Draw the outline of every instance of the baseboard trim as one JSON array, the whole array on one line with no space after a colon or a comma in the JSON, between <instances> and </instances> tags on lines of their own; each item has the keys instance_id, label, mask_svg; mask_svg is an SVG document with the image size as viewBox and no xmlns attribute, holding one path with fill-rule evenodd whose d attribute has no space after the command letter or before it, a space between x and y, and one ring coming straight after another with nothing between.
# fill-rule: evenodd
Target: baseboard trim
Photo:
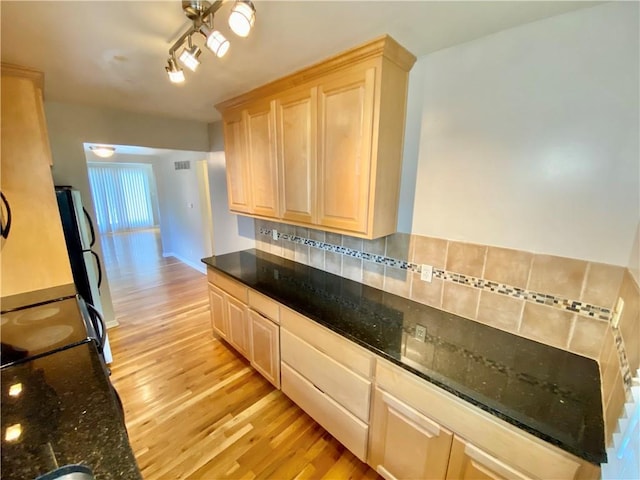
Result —
<instances>
[{"instance_id":1,"label":"baseboard trim","mask_svg":"<svg viewBox=\"0 0 640 480\"><path fill-rule=\"evenodd\" d=\"M204 275L206 275L206 268L204 264L200 264L192 262L193 261L188 260L181 256L172 252L163 252L162 254L163 258L172 257L176 259L190 267L198 271Z\"/></svg>"}]
</instances>

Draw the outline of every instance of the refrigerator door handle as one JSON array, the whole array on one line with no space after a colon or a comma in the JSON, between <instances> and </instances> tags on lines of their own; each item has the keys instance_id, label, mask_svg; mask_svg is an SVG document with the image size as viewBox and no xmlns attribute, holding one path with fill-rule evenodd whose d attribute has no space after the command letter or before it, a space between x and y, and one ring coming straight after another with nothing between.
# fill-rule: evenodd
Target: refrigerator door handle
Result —
<instances>
[{"instance_id":1,"label":"refrigerator door handle","mask_svg":"<svg viewBox=\"0 0 640 480\"><path fill-rule=\"evenodd\" d=\"M97 253L92 250L90 250L91 255L92 254L96 261L98 273L98 288L100 288L102 283L102 277L103 277L102 273L102 269L100 259Z\"/></svg>"},{"instance_id":2,"label":"refrigerator door handle","mask_svg":"<svg viewBox=\"0 0 640 480\"><path fill-rule=\"evenodd\" d=\"M89 246L89 248L93 247L95 243L96 239L95 232L92 220L89 214L84 206L82 208L90 230L91 238Z\"/></svg>"},{"instance_id":3,"label":"refrigerator door handle","mask_svg":"<svg viewBox=\"0 0 640 480\"><path fill-rule=\"evenodd\" d=\"M90 318L98 337L99 347L99 351L102 352L105 344L106 326L103 318L99 311L90 303L86 302L87 310L88 308Z\"/></svg>"},{"instance_id":4,"label":"refrigerator door handle","mask_svg":"<svg viewBox=\"0 0 640 480\"><path fill-rule=\"evenodd\" d=\"M11 228L12 218L10 206L4 194L0 190L0 197L5 207L6 211L6 220L5 224L0 226L0 236L7 239Z\"/></svg>"}]
</instances>

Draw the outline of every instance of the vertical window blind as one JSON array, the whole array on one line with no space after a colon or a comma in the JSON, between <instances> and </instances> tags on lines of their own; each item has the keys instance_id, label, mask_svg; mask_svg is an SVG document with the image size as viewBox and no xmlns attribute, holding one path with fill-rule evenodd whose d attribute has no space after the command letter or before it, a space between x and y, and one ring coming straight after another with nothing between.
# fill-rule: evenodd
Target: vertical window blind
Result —
<instances>
[{"instance_id":1,"label":"vertical window blind","mask_svg":"<svg viewBox=\"0 0 640 480\"><path fill-rule=\"evenodd\" d=\"M153 175L151 165L141 164L96 163L88 162L89 179L93 195L96 211L98 228L101 233L112 233L152 227L155 225L152 199Z\"/></svg>"}]
</instances>

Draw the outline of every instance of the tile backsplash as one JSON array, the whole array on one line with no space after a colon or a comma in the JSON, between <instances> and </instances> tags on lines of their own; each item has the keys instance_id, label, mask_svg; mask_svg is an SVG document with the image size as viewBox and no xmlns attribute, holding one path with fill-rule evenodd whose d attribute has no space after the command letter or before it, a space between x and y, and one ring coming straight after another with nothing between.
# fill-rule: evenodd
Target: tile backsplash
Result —
<instances>
[{"instance_id":1,"label":"tile backsplash","mask_svg":"<svg viewBox=\"0 0 640 480\"><path fill-rule=\"evenodd\" d=\"M260 220L256 220L256 248L305 264L438 308L529 338L593 358L598 358L625 269L621 267L565 258L423 236L398 233L377 240L365 240L343 235ZM433 266L433 278L431 283L420 280L422 264ZM273 238L273 229L277 230L277 239Z\"/></svg>"}]
</instances>

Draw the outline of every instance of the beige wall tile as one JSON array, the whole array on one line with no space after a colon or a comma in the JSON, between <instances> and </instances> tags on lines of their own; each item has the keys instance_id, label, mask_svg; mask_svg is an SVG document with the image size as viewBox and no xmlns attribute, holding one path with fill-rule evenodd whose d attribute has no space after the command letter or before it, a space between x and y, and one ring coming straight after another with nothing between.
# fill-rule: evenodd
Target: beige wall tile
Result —
<instances>
[{"instance_id":1,"label":"beige wall tile","mask_svg":"<svg viewBox=\"0 0 640 480\"><path fill-rule=\"evenodd\" d=\"M480 290L468 286L450 282L444 282L443 295L442 309L464 317L472 319L476 319L476 313L478 305Z\"/></svg>"},{"instance_id":2,"label":"beige wall tile","mask_svg":"<svg viewBox=\"0 0 640 480\"><path fill-rule=\"evenodd\" d=\"M313 267L324 270L325 264L325 251L314 247L310 247L309 264Z\"/></svg>"},{"instance_id":3,"label":"beige wall tile","mask_svg":"<svg viewBox=\"0 0 640 480\"><path fill-rule=\"evenodd\" d=\"M274 254L275 255L283 257L284 256L283 249L283 245L284 241L282 240L272 240L271 242L270 253Z\"/></svg>"},{"instance_id":4,"label":"beige wall tile","mask_svg":"<svg viewBox=\"0 0 640 480\"><path fill-rule=\"evenodd\" d=\"M534 255L533 263L529 281L527 288L535 292L551 294L557 295L574 300L579 300L586 271L587 262L580 260L566 258L546 255Z\"/></svg>"},{"instance_id":5,"label":"beige wall tile","mask_svg":"<svg viewBox=\"0 0 640 480\"><path fill-rule=\"evenodd\" d=\"M478 321L506 331L517 332L524 305L524 300L488 291L481 291L477 317Z\"/></svg>"},{"instance_id":6,"label":"beige wall tile","mask_svg":"<svg viewBox=\"0 0 640 480\"><path fill-rule=\"evenodd\" d=\"M290 260L295 260L295 245L293 242L287 241L283 241L283 247L282 251L284 258L286 258Z\"/></svg>"},{"instance_id":7,"label":"beige wall tile","mask_svg":"<svg viewBox=\"0 0 640 480\"><path fill-rule=\"evenodd\" d=\"M375 288L382 289L384 282L384 265L378 264L372 262L364 261L363 264L363 282L368 285Z\"/></svg>"},{"instance_id":8,"label":"beige wall tile","mask_svg":"<svg viewBox=\"0 0 640 480\"><path fill-rule=\"evenodd\" d=\"M310 247L306 245L296 243L294 248L295 256L295 261L301 263L305 264L309 264L310 251Z\"/></svg>"},{"instance_id":9,"label":"beige wall tile","mask_svg":"<svg viewBox=\"0 0 640 480\"><path fill-rule=\"evenodd\" d=\"M386 237L382 237L374 240L363 240L363 251L374 254L381 255L385 255L386 247Z\"/></svg>"},{"instance_id":10,"label":"beige wall tile","mask_svg":"<svg viewBox=\"0 0 640 480\"><path fill-rule=\"evenodd\" d=\"M395 233L386 237L386 256L389 257L400 260L408 261L409 257L411 240L411 235L404 233Z\"/></svg>"},{"instance_id":11,"label":"beige wall tile","mask_svg":"<svg viewBox=\"0 0 640 480\"><path fill-rule=\"evenodd\" d=\"M529 276L533 254L527 252L516 250L494 247L488 247L487 255L484 274L485 279L521 288L526 288Z\"/></svg>"},{"instance_id":12,"label":"beige wall tile","mask_svg":"<svg viewBox=\"0 0 640 480\"><path fill-rule=\"evenodd\" d=\"M566 349L572 324L575 314L544 305L535 304L530 302L525 302L524 312L520 328L520 333L524 336L541 342L547 344L561 348Z\"/></svg>"},{"instance_id":13,"label":"beige wall tile","mask_svg":"<svg viewBox=\"0 0 640 480\"><path fill-rule=\"evenodd\" d=\"M435 307L440 308L442 304L443 281L437 278L433 278L431 283L420 280L420 274L416 273L410 273L413 276L411 290L411 299L420 303Z\"/></svg>"},{"instance_id":14,"label":"beige wall tile","mask_svg":"<svg viewBox=\"0 0 640 480\"><path fill-rule=\"evenodd\" d=\"M362 282L363 272L362 263L363 263L362 259L348 256L344 255L342 261L342 276L349 279L359 282Z\"/></svg>"},{"instance_id":15,"label":"beige wall tile","mask_svg":"<svg viewBox=\"0 0 640 480\"><path fill-rule=\"evenodd\" d=\"M329 232L325 232L325 242L326 242L333 245L338 245L338 246L342 245L342 235L334 233Z\"/></svg>"},{"instance_id":16,"label":"beige wall tile","mask_svg":"<svg viewBox=\"0 0 640 480\"><path fill-rule=\"evenodd\" d=\"M336 275L341 275L342 267L342 255L333 252L325 251L325 270Z\"/></svg>"},{"instance_id":17,"label":"beige wall tile","mask_svg":"<svg viewBox=\"0 0 640 480\"><path fill-rule=\"evenodd\" d=\"M346 235L342 235L342 246L355 250L360 251L364 250L363 249L363 240L358 238L352 237Z\"/></svg>"},{"instance_id":18,"label":"beige wall tile","mask_svg":"<svg viewBox=\"0 0 640 480\"><path fill-rule=\"evenodd\" d=\"M625 269L623 267L598 263L589 263L587 270L581 301L591 304L604 307L611 308L615 305Z\"/></svg>"},{"instance_id":19,"label":"beige wall tile","mask_svg":"<svg viewBox=\"0 0 640 480\"><path fill-rule=\"evenodd\" d=\"M409 299L411 284L411 272L397 268L385 266L384 281L383 290Z\"/></svg>"},{"instance_id":20,"label":"beige wall tile","mask_svg":"<svg viewBox=\"0 0 640 480\"><path fill-rule=\"evenodd\" d=\"M324 242L325 240L325 233L326 232L312 229L309 229L309 236L308 238L318 241Z\"/></svg>"},{"instance_id":21,"label":"beige wall tile","mask_svg":"<svg viewBox=\"0 0 640 480\"><path fill-rule=\"evenodd\" d=\"M305 227L296 226L295 229L295 235L304 238L309 238L309 229Z\"/></svg>"},{"instance_id":22,"label":"beige wall tile","mask_svg":"<svg viewBox=\"0 0 640 480\"><path fill-rule=\"evenodd\" d=\"M480 245L451 241L448 241L448 246L446 264L446 270L457 273L478 277L482 277L487 247Z\"/></svg>"},{"instance_id":23,"label":"beige wall tile","mask_svg":"<svg viewBox=\"0 0 640 480\"><path fill-rule=\"evenodd\" d=\"M616 430L617 426L617 422L622 413L626 398L621 375L619 372L615 379L611 393L604 409L605 430L607 440L606 445L610 443L612 435Z\"/></svg>"},{"instance_id":24,"label":"beige wall tile","mask_svg":"<svg viewBox=\"0 0 640 480\"><path fill-rule=\"evenodd\" d=\"M634 373L640 366L640 292L637 285L630 272L626 269L623 279L620 294L624 301L624 306L619 324L631 370Z\"/></svg>"},{"instance_id":25,"label":"beige wall tile","mask_svg":"<svg viewBox=\"0 0 640 480\"><path fill-rule=\"evenodd\" d=\"M572 336L569 342L569 350L575 353L598 360L599 355L604 341L608 326L607 322L587 317L577 316Z\"/></svg>"},{"instance_id":26,"label":"beige wall tile","mask_svg":"<svg viewBox=\"0 0 640 480\"><path fill-rule=\"evenodd\" d=\"M603 335L603 341L599 355L598 361L601 368L600 369L602 373L611 352L614 347L614 342L612 334L611 328L608 324Z\"/></svg>"},{"instance_id":27,"label":"beige wall tile","mask_svg":"<svg viewBox=\"0 0 640 480\"><path fill-rule=\"evenodd\" d=\"M412 249L411 262L419 264L427 264L440 269L444 269L446 264L447 244L447 240L437 238L415 235L413 235L412 242Z\"/></svg>"}]
</instances>

